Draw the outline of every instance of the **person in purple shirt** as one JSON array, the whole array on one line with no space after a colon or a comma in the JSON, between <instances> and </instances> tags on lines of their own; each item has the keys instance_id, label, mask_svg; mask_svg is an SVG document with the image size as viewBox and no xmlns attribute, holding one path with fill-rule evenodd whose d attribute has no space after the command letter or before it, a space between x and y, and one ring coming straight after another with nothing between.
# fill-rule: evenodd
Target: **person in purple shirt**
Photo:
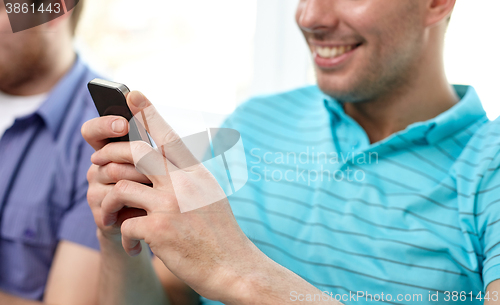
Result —
<instances>
[{"instance_id":1,"label":"person in purple shirt","mask_svg":"<svg viewBox=\"0 0 500 305\"><path fill-rule=\"evenodd\" d=\"M4 2L0 0L0 262L0 304L55 304L88 305L97 304L98 279L100 259L95 222L86 200L87 186L86 174L93 150L83 139L80 133L82 123L98 115L85 85L96 76L78 57L72 47L72 39L82 2L76 7L74 11L37 27L16 33L12 33Z\"/></svg>"}]
</instances>

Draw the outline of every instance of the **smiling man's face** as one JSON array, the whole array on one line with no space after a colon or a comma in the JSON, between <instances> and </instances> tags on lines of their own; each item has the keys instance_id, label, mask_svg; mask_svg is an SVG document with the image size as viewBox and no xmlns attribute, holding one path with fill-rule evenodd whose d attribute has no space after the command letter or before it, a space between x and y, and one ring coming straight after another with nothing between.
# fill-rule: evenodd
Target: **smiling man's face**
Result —
<instances>
[{"instance_id":1,"label":"smiling man's face","mask_svg":"<svg viewBox=\"0 0 500 305\"><path fill-rule=\"evenodd\" d=\"M296 14L296 20L305 37L313 55L319 87L326 93L339 100L347 102L360 102L372 100L392 90L397 90L406 84L420 63L424 51L425 31L424 23L425 1L415 0L300 0Z\"/></svg>"}]
</instances>

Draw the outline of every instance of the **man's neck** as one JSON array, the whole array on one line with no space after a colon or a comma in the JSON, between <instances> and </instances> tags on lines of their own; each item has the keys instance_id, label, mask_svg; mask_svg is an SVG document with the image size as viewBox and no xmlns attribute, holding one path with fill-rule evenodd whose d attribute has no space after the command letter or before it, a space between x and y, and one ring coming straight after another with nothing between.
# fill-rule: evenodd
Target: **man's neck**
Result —
<instances>
[{"instance_id":1,"label":"man's neck","mask_svg":"<svg viewBox=\"0 0 500 305\"><path fill-rule=\"evenodd\" d=\"M432 70L424 70L425 73L416 72L412 78L411 82L402 87L398 90L393 90L389 93L370 101L355 103L345 103L345 112L361 125L367 134L372 144L386 138L394 133L404 129L411 124L417 122L425 121L433 118L449 109L459 101L459 98L452 86L448 83L444 72L444 68L436 68ZM436 63L435 67L443 67Z\"/></svg>"},{"instance_id":2,"label":"man's neck","mask_svg":"<svg viewBox=\"0 0 500 305\"><path fill-rule=\"evenodd\" d=\"M454 106L460 99L452 86L448 83L445 72L443 54L446 25L442 25L431 29L424 36L423 43L425 44L423 48L424 52L414 62L407 72L399 78L401 85L397 88L368 101L356 103L345 103L345 112L358 122L368 135L371 143L380 141L399 131L403 130L412 123L425 121L435 117Z\"/></svg>"}]
</instances>

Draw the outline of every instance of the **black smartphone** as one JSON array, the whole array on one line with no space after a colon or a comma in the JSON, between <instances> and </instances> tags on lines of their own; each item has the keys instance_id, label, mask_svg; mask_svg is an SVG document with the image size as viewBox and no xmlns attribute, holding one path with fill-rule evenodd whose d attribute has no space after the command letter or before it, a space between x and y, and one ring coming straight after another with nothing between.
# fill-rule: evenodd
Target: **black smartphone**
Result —
<instances>
[{"instance_id":1,"label":"black smartphone","mask_svg":"<svg viewBox=\"0 0 500 305\"><path fill-rule=\"evenodd\" d=\"M141 123L134 119L133 120L133 115L127 104L126 97L130 91L126 85L96 78L88 83L88 89L100 116L115 115L121 116L128 120L130 128L128 134L122 137L109 139L113 142L124 141L136 141L140 140L152 145L152 142L146 130Z\"/></svg>"}]
</instances>

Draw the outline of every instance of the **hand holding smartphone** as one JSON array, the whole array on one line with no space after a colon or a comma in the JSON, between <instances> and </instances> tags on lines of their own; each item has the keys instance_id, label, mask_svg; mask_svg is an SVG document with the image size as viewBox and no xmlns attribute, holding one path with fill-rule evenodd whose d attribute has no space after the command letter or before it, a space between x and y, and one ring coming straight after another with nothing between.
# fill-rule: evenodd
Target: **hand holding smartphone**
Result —
<instances>
[{"instance_id":1,"label":"hand holding smartphone","mask_svg":"<svg viewBox=\"0 0 500 305\"><path fill-rule=\"evenodd\" d=\"M122 137L109 139L113 142L124 141L136 141L141 140L153 146L148 133L142 124L136 120L127 104L127 96L130 91L126 85L122 84L100 79L94 79L88 83L88 89L100 116L114 115L121 116L128 120L130 128L128 134Z\"/></svg>"}]
</instances>

